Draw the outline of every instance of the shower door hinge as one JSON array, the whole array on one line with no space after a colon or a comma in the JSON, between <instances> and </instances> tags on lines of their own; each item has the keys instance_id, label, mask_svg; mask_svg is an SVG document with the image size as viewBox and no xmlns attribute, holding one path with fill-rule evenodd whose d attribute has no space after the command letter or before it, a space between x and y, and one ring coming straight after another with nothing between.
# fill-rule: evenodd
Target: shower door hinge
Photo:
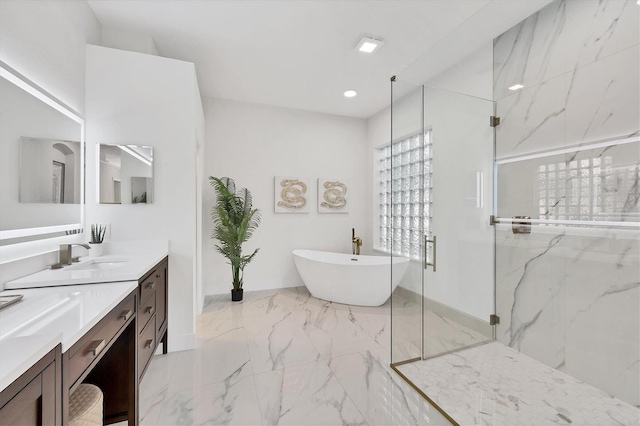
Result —
<instances>
[{"instance_id":1,"label":"shower door hinge","mask_svg":"<svg viewBox=\"0 0 640 426\"><path fill-rule=\"evenodd\" d=\"M500 126L500 117L494 116L490 116L490 127L497 127L499 124Z\"/></svg>"},{"instance_id":2,"label":"shower door hinge","mask_svg":"<svg viewBox=\"0 0 640 426\"><path fill-rule=\"evenodd\" d=\"M492 226L496 226L494 225L498 222L496 222L495 217L494 215L490 215L490 225Z\"/></svg>"},{"instance_id":3,"label":"shower door hinge","mask_svg":"<svg viewBox=\"0 0 640 426\"><path fill-rule=\"evenodd\" d=\"M500 324L500 317L494 314L492 314L491 316L490 314L490 319L489 324L491 325L495 325Z\"/></svg>"}]
</instances>

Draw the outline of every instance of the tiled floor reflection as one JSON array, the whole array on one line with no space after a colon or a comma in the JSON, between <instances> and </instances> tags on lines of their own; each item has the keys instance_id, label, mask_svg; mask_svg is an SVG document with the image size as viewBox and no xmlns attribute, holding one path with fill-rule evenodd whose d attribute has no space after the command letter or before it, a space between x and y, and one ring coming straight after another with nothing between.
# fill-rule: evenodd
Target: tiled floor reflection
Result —
<instances>
[{"instance_id":1,"label":"tiled floor reflection","mask_svg":"<svg viewBox=\"0 0 640 426\"><path fill-rule=\"evenodd\" d=\"M155 356L141 384L140 397L141 424L177 425L181 424L316 425L362 424L381 425L413 424L449 425L448 421L388 367L390 347L390 304L375 308L350 306L327 302L311 297L305 287L257 292L245 292L243 302L233 304L227 295L208 298L203 314L197 318L198 347L194 350Z\"/></svg>"},{"instance_id":2,"label":"tiled floor reflection","mask_svg":"<svg viewBox=\"0 0 640 426\"><path fill-rule=\"evenodd\" d=\"M493 342L431 359L403 365L398 369L420 388L461 425L571 425L575 426L640 425L640 410L592 386L526 356L498 342Z\"/></svg>"}]
</instances>

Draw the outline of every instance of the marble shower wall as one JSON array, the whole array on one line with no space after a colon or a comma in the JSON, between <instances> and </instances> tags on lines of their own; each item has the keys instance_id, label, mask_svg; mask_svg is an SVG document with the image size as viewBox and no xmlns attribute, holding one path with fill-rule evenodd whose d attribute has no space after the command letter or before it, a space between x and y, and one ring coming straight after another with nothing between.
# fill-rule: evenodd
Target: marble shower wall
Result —
<instances>
[{"instance_id":1,"label":"marble shower wall","mask_svg":"<svg viewBox=\"0 0 640 426\"><path fill-rule=\"evenodd\" d=\"M640 88L639 45L640 38L638 5L633 0L563 0L552 3L494 40L494 97L497 113L503 119L496 131L497 140L496 155L498 159L543 150L639 134L640 103L638 97ZM508 89L515 84L522 84L524 88L514 92Z\"/></svg>"},{"instance_id":2,"label":"marble shower wall","mask_svg":"<svg viewBox=\"0 0 640 426\"><path fill-rule=\"evenodd\" d=\"M636 406L640 406L640 231L534 225L531 234L512 234L510 226L498 225L496 232L496 307L502 323L497 328L498 340L546 364L570 374ZM640 135L640 9L635 0L564 0L554 2L494 40L494 97L501 124L496 130L496 157L502 159L548 150ZM497 174L499 216L526 214L538 218L535 199L533 177L528 167L511 167L508 173ZM637 218L639 207L637 197L627 210ZM640 163L640 148L631 151L632 163ZM507 89L517 83L525 86L514 92Z\"/></svg>"}]
</instances>

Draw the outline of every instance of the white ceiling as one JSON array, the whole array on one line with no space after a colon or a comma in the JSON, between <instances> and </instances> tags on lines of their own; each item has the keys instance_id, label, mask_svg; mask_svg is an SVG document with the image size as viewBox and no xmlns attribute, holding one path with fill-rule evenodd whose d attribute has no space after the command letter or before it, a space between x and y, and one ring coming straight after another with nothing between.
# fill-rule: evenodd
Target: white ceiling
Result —
<instances>
[{"instance_id":1,"label":"white ceiling","mask_svg":"<svg viewBox=\"0 0 640 426\"><path fill-rule=\"evenodd\" d=\"M89 0L90 5L104 29L114 29L152 36L160 55L195 63L201 95L362 118L369 117L389 105L389 78L405 69L431 47L445 47L446 41L465 28L465 21L474 22L471 18L492 2L488 0L361 1L357 0L276 1L200 0ZM377 36L386 40L383 47L376 55L369 56L355 52L354 47L362 33ZM508 0L511 5L520 4L519 15L521 19L549 2ZM458 47L459 55L447 48L446 64L471 52ZM472 24L476 27L497 28L490 18ZM357 89L358 97L350 99L344 98L342 94L345 89ZM503 23L503 31L519 21ZM506 0L493 0L492 8L496 9L496 4ZM471 41L477 44L479 40L471 34ZM436 57L427 62L438 63Z\"/></svg>"}]
</instances>

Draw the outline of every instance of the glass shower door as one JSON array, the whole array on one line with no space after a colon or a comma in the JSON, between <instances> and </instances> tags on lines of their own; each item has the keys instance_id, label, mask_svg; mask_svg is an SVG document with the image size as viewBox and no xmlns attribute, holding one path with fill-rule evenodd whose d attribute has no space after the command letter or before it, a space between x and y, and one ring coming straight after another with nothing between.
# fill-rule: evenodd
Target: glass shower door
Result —
<instances>
[{"instance_id":1,"label":"glass shower door","mask_svg":"<svg viewBox=\"0 0 640 426\"><path fill-rule=\"evenodd\" d=\"M494 335L490 319L495 310L494 249L495 233L490 221L493 205L493 189L494 130L490 125L490 118L494 113L494 105L491 101L440 89L424 87L424 122L427 154L430 158L428 179L431 185L425 192L425 214L427 214L424 237L425 254L423 288L423 359L467 348L493 339Z\"/></svg>"},{"instance_id":2,"label":"glass shower door","mask_svg":"<svg viewBox=\"0 0 640 426\"><path fill-rule=\"evenodd\" d=\"M392 80L391 129L391 144L380 148L379 172L380 180L380 246L391 253L392 262L391 275L392 288L391 305L391 364L398 364L422 359L422 285L424 271L422 267L422 236L424 232L422 217L423 193L422 189L424 184L422 159L424 155L423 86Z\"/></svg>"},{"instance_id":3,"label":"glass shower door","mask_svg":"<svg viewBox=\"0 0 640 426\"><path fill-rule=\"evenodd\" d=\"M388 173L387 183L381 183L381 198L390 200L388 217L380 216L380 233L392 254L392 283L399 280L399 286L393 288L391 307L392 365L434 357L493 340L494 332L490 320L495 311L494 248L495 235L490 220L493 209L494 128L490 126L490 118L494 112L494 105L491 101L440 89L392 81L391 144L383 150L379 173ZM410 258L406 269L395 262Z\"/></svg>"}]
</instances>

